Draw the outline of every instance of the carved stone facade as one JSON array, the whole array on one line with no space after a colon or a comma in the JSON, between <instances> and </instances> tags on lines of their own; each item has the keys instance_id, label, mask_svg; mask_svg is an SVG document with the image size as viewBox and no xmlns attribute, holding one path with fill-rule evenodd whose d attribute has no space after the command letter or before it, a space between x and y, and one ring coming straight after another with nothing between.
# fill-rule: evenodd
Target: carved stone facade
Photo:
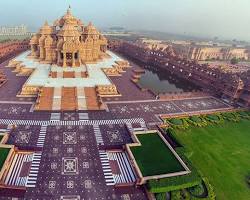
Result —
<instances>
[{"instance_id":1,"label":"carved stone facade","mask_svg":"<svg viewBox=\"0 0 250 200\"><path fill-rule=\"evenodd\" d=\"M216 59L217 60L231 60L232 58L236 58L244 60L249 60L250 58L250 53L247 49L243 48L233 48L215 47L205 47L194 46L189 49L188 57L189 59L200 60Z\"/></svg>"},{"instance_id":2,"label":"carved stone facade","mask_svg":"<svg viewBox=\"0 0 250 200\"><path fill-rule=\"evenodd\" d=\"M101 96L105 97L106 96L119 96L118 93L117 89L115 85L98 85L97 88L97 93Z\"/></svg>"},{"instance_id":3,"label":"carved stone facade","mask_svg":"<svg viewBox=\"0 0 250 200\"><path fill-rule=\"evenodd\" d=\"M90 23L85 27L81 20L76 18L71 14L70 7L64 16L54 22L50 27L46 21L44 25L37 34L33 36L30 42L31 50L31 57L35 58L44 63L48 63L66 67L67 66L79 66L82 64L95 62L105 57L105 53L107 48L107 41L105 37Z\"/></svg>"}]
</instances>

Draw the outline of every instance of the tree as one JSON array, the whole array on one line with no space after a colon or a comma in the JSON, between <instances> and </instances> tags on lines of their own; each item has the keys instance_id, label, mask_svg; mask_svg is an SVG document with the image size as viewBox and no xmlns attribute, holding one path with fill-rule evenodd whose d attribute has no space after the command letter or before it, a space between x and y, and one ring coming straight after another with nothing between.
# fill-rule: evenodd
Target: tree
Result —
<instances>
[{"instance_id":1,"label":"tree","mask_svg":"<svg viewBox=\"0 0 250 200\"><path fill-rule=\"evenodd\" d=\"M238 59L235 57L231 59L230 63L234 65L239 63L239 59Z\"/></svg>"}]
</instances>

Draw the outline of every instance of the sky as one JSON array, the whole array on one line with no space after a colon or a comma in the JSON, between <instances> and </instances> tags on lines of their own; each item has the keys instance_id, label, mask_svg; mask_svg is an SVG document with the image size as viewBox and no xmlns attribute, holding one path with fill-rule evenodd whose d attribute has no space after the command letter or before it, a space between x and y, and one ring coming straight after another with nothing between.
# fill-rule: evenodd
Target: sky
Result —
<instances>
[{"instance_id":1,"label":"sky","mask_svg":"<svg viewBox=\"0 0 250 200\"><path fill-rule=\"evenodd\" d=\"M0 26L25 24L33 31L39 28L46 19L50 23L64 14L70 4L73 12L72 13L86 24L91 20L99 29L115 26L121 26L127 29L134 30L149 30L189 35L193 36L212 37L217 37L221 39L233 39L250 41L250 0L161 0L0 0Z\"/></svg>"}]
</instances>

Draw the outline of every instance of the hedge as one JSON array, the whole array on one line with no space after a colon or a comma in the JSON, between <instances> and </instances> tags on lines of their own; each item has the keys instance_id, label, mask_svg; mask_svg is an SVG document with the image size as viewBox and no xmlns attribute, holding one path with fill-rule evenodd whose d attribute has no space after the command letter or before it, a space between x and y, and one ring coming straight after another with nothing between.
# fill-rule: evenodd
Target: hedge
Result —
<instances>
[{"instance_id":1,"label":"hedge","mask_svg":"<svg viewBox=\"0 0 250 200\"><path fill-rule=\"evenodd\" d=\"M189 191L191 195L196 196L201 196L206 192L206 188L205 190L203 183L202 183L198 185L190 188L187 190Z\"/></svg>"},{"instance_id":2,"label":"hedge","mask_svg":"<svg viewBox=\"0 0 250 200\"><path fill-rule=\"evenodd\" d=\"M201 183L201 178L199 175L198 171L193 166L189 160L188 160L184 154L184 150L183 147L178 147L177 149L176 147L176 152L179 154L182 159L186 164L191 171L191 173L185 175L172 177L164 178L157 180L154 179L147 182L147 187L150 192L155 193L160 193L167 192L175 190L178 190L186 188L192 187Z\"/></svg>"},{"instance_id":3,"label":"hedge","mask_svg":"<svg viewBox=\"0 0 250 200\"><path fill-rule=\"evenodd\" d=\"M213 186L209 183L209 180L205 177L204 176L203 181L205 184L208 191L208 197L205 199L210 200L215 200L216 198L216 197Z\"/></svg>"},{"instance_id":4,"label":"hedge","mask_svg":"<svg viewBox=\"0 0 250 200\"><path fill-rule=\"evenodd\" d=\"M180 190L175 190L177 191L172 191L171 194L171 200L181 200L182 199L181 192Z\"/></svg>"},{"instance_id":5,"label":"hedge","mask_svg":"<svg viewBox=\"0 0 250 200\"><path fill-rule=\"evenodd\" d=\"M171 200L191 200L191 195L186 191L188 190L182 189L184 190L172 191L171 194Z\"/></svg>"}]
</instances>

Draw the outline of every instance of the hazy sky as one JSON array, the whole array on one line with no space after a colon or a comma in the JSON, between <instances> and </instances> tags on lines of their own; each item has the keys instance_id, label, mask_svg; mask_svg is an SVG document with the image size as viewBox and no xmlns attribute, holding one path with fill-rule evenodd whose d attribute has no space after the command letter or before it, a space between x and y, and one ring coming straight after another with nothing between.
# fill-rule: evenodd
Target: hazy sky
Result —
<instances>
[{"instance_id":1,"label":"hazy sky","mask_svg":"<svg viewBox=\"0 0 250 200\"><path fill-rule=\"evenodd\" d=\"M207 36L211 37L218 36L219 38L242 39L250 41L250 0L0 0L0 25L15 25L23 23L32 29L40 27L46 19L51 22L64 14L69 4L71 5L73 14L77 17L82 19L86 23L91 20L99 28L114 26L122 26L129 29L138 29L155 30L172 33L178 33L182 34Z\"/></svg>"}]
</instances>

